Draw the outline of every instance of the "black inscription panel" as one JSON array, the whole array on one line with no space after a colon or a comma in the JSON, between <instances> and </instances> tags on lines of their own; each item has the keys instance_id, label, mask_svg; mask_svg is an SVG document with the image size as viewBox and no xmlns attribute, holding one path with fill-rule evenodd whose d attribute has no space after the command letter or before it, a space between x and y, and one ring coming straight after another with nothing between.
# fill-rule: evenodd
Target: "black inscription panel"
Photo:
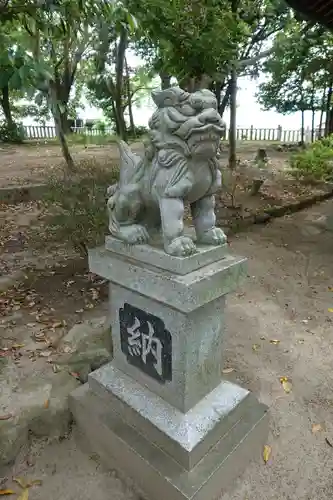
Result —
<instances>
[{"instance_id":1,"label":"black inscription panel","mask_svg":"<svg viewBox=\"0 0 333 500\"><path fill-rule=\"evenodd\" d=\"M141 370L161 383L172 380L172 338L170 332L166 329L163 321L159 318L130 305L125 303L123 308L119 310L120 333L121 339L121 350L126 356L128 362Z\"/></svg>"}]
</instances>

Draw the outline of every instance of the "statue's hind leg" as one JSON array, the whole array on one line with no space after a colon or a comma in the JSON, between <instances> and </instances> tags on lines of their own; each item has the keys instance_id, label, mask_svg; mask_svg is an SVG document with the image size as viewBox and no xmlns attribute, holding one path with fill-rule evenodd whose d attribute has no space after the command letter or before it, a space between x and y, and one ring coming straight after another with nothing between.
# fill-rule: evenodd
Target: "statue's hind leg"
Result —
<instances>
[{"instance_id":1,"label":"statue's hind leg","mask_svg":"<svg viewBox=\"0 0 333 500\"><path fill-rule=\"evenodd\" d=\"M197 242L199 243L211 245L221 245L226 243L227 239L222 229L216 227L216 218L214 209L215 207L215 198L213 195L209 195L191 204L191 209L192 217L196 232L197 238Z\"/></svg>"},{"instance_id":2,"label":"statue's hind leg","mask_svg":"<svg viewBox=\"0 0 333 500\"><path fill-rule=\"evenodd\" d=\"M110 233L114 236L123 241L131 245L138 244L142 244L148 242L149 236L147 229L143 226L139 224L132 224L128 225L122 225L118 227L116 231L110 228Z\"/></svg>"},{"instance_id":3,"label":"statue's hind leg","mask_svg":"<svg viewBox=\"0 0 333 500\"><path fill-rule=\"evenodd\" d=\"M139 244L146 243L149 239L149 235L146 227L138 223L135 223L135 213L131 213L131 206L125 203L121 208L117 207L115 211L116 202L111 197L108 202L109 222L109 230L112 235L129 244ZM117 214L120 220L116 216L116 212ZM134 222L126 222L128 220Z\"/></svg>"}]
</instances>

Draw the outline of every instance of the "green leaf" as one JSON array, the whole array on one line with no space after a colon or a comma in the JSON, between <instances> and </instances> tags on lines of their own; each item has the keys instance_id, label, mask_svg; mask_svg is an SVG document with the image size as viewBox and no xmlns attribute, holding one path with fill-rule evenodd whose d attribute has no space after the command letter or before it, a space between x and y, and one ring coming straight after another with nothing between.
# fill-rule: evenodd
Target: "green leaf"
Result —
<instances>
[{"instance_id":1,"label":"green leaf","mask_svg":"<svg viewBox=\"0 0 333 500\"><path fill-rule=\"evenodd\" d=\"M126 14L126 19L127 23L129 26L131 31L134 32L138 29L138 23L135 17L128 12Z\"/></svg>"}]
</instances>

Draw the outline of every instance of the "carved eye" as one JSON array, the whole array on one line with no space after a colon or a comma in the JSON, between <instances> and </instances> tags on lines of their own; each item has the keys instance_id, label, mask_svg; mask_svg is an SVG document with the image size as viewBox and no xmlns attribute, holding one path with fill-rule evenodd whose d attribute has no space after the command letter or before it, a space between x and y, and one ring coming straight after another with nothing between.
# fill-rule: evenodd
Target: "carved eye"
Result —
<instances>
[{"instance_id":1,"label":"carved eye","mask_svg":"<svg viewBox=\"0 0 333 500\"><path fill-rule=\"evenodd\" d=\"M212 99L209 103L209 107L215 109L217 109L217 103L216 99Z\"/></svg>"}]
</instances>

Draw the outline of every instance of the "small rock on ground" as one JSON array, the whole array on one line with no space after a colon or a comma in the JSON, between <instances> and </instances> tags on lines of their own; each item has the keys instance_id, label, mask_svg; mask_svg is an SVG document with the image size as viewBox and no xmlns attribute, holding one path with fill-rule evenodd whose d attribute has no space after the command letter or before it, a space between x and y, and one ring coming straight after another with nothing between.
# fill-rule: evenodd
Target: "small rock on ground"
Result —
<instances>
[{"instance_id":1,"label":"small rock on ground","mask_svg":"<svg viewBox=\"0 0 333 500\"><path fill-rule=\"evenodd\" d=\"M65 372L50 375L50 379L34 377L21 381L18 386L15 379L15 367L9 362L0 375L1 392L0 397L0 465L4 465L14 461L21 448L28 443L30 433L39 436L47 436L53 438L63 437L68 433L72 418L68 406L68 394L80 384L74 377Z\"/></svg>"},{"instance_id":2,"label":"small rock on ground","mask_svg":"<svg viewBox=\"0 0 333 500\"><path fill-rule=\"evenodd\" d=\"M59 369L54 372L50 370L45 373L35 372L28 377L22 378L19 367L11 358L0 358L0 466L14 461L21 448L28 443L30 435L53 438L63 437L68 433L72 419L68 406L68 395L82 382L86 382L89 373L111 360L112 356L111 332L106 316L75 325L61 341L57 347L58 354L55 360L55 367L59 362Z\"/></svg>"},{"instance_id":3,"label":"small rock on ground","mask_svg":"<svg viewBox=\"0 0 333 500\"><path fill-rule=\"evenodd\" d=\"M59 365L67 365L69 370L75 372L78 376L81 382L85 383L90 372L95 370L108 362L112 359L112 346L111 331L107 317L102 317L95 319L86 321L81 324L76 324L60 342L58 349L61 353L59 361Z\"/></svg>"}]
</instances>

